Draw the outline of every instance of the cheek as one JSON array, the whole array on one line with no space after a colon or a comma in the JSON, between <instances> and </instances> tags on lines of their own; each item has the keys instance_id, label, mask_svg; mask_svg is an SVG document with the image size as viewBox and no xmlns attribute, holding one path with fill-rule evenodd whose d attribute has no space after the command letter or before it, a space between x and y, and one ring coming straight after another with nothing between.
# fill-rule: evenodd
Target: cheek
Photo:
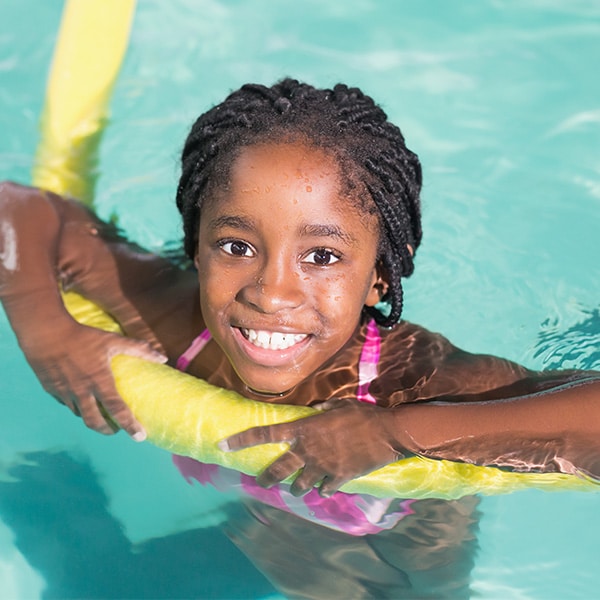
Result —
<instances>
[{"instance_id":1,"label":"cheek","mask_svg":"<svg viewBox=\"0 0 600 600\"><path fill-rule=\"evenodd\" d=\"M337 305L348 300L349 287L348 282L348 276L339 276L327 278L322 287L321 294L328 302L332 302Z\"/></svg>"},{"instance_id":2,"label":"cheek","mask_svg":"<svg viewBox=\"0 0 600 600\"><path fill-rule=\"evenodd\" d=\"M363 279L358 279L347 274L328 278L315 288L315 296L318 300L323 312L335 318L341 318L354 326L356 321L360 316L369 287Z\"/></svg>"},{"instance_id":3,"label":"cheek","mask_svg":"<svg viewBox=\"0 0 600 600\"><path fill-rule=\"evenodd\" d=\"M200 292L201 307L205 318L209 318L211 313L218 310L225 304L227 304L233 293L233 279L227 268L211 268L209 264L205 263L199 265L198 274L198 280Z\"/></svg>"}]
</instances>

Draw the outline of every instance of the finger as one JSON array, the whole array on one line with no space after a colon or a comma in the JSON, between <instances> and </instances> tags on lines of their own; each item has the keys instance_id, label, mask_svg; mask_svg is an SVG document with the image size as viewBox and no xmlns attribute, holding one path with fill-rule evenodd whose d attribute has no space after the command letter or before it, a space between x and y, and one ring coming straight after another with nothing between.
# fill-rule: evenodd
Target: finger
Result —
<instances>
[{"instance_id":1,"label":"finger","mask_svg":"<svg viewBox=\"0 0 600 600\"><path fill-rule=\"evenodd\" d=\"M107 421L112 421L118 428L122 429L135 441L140 442L145 440L147 435L142 425L137 421L129 408L120 397L113 392L114 396L107 393L101 395L104 399L101 405L102 411L106 416Z\"/></svg>"},{"instance_id":2,"label":"finger","mask_svg":"<svg viewBox=\"0 0 600 600\"><path fill-rule=\"evenodd\" d=\"M165 353L154 348L150 343L144 342L137 342L134 344L129 344L124 347L116 349L115 354L126 354L126 355L144 359L154 363L164 364L169 360Z\"/></svg>"},{"instance_id":3,"label":"finger","mask_svg":"<svg viewBox=\"0 0 600 600\"><path fill-rule=\"evenodd\" d=\"M262 472L256 479L257 483L262 487L269 488L283 481L297 472L304 466L304 462L296 455L290 452L286 452Z\"/></svg>"},{"instance_id":4,"label":"finger","mask_svg":"<svg viewBox=\"0 0 600 600\"><path fill-rule=\"evenodd\" d=\"M305 467L292 483L290 487L290 492L295 496L299 497L303 496L309 492L322 481L325 479L323 472L318 470L312 469Z\"/></svg>"},{"instance_id":5,"label":"finger","mask_svg":"<svg viewBox=\"0 0 600 600\"><path fill-rule=\"evenodd\" d=\"M320 496L324 498L328 498L334 495L348 480L337 478L333 478L325 477L319 488L319 492Z\"/></svg>"},{"instance_id":6,"label":"finger","mask_svg":"<svg viewBox=\"0 0 600 600\"><path fill-rule=\"evenodd\" d=\"M115 433L116 429L107 420L103 414L94 396L88 395L82 400L80 400L78 407L78 411L82 419L88 428L105 435L109 435Z\"/></svg>"},{"instance_id":7,"label":"finger","mask_svg":"<svg viewBox=\"0 0 600 600\"><path fill-rule=\"evenodd\" d=\"M49 394L58 402L66 407L77 416L80 416L76 404L76 397L69 388L60 382L56 382L44 379L40 379L43 389Z\"/></svg>"},{"instance_id":8,"label":"finger","mask_svg":"<svg viewBox=\"0 0 600 600\"><path fill-rule=\"evenodd\" d=\"M285 426L288 424L275 424L277 425L261 426L251 428L233 435L220 441L218 445L220 449L227 452L231 451L235 451L254 446L263 444L285 442L290 443L294 440L289 434L289 429Z\"/></svg>"},{"instance_id":9,"label":"finger","mask_svg":"<svg viewBox=\"0 0 600 600\"><path fill-rule=\"evenodd\" d=\"M70 410L74 415L79 417L80 415L79 411L76 405L72 399L64 394L60 394L59 392L54 392L56 393L51 393L52 397L58 402Z\"/></svg>"},{"instance_id":10,"label":"finger","mask_svg":"<svg viewBox=\"0 0 600 600\"><path fill-rule=\"evenodd\" d=\"M121 429L118 425L107 412L98 400L97 403L98 410L103 418L110 429L110 433L115 433Z\"/></svg>"}]
</instances>

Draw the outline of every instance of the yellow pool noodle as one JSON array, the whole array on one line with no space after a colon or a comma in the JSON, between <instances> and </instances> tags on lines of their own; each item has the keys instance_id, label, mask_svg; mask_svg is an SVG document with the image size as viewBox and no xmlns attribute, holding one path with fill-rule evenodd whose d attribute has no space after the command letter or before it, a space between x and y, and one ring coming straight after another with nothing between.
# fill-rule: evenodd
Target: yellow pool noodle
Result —
<instances>
[{"instance_id":1,"label":"yellow pool noodle","mask_svg":"<svg viewBox=\"0 0 600 600\"><path fill-rule=\"evenodd\" d=\"M41 136L36 155L32 176L33 183L42 188L77 198L89 206L93 198L97 149L108 112L108 102L126 50L135 7L135 0L66 0L48 81L41 123Z\"/></svg>"},{"instance_id":2,"label":"yellow pool noodle","mask_svg":"<svg viewBox=\"0 0 600 600\"><path fill-rule=\"evenodd\" d=\"M268 444L233 452L222 452L217 445L218 441L232 434L255 426L295 420L318 412L308 407L272 404L247 399L233 392L213 386L204 381L166 366L127 356L116 356L111 363L118 391L147 432L149 441L163 449L208 463L216 464L256 476L287 449L287 444ZM585 477L556 473L514 473L496 468L420 457L404 459L345 484L341 490L350 493L364 493L379 497L452 499L473 494L494 495L529 488L552 490L599 490L598 484ZM77 294L69 293L63 296L68 310L80 323L118 332L119 326L97 306Z\"/></svg>"}]
</instances>

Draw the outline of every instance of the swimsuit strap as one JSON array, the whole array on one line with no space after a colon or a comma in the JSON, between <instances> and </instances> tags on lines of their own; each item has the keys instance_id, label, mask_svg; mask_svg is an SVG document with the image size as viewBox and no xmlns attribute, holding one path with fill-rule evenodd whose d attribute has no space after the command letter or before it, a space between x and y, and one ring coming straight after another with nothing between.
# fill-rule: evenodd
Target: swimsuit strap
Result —
<instances>
[{"instance_id":1,"label":"swimsuit strap","mask_svg":"<svg viewBox=\"0 0 600 600\"><path fill-rule=\"evenodd\" d=\"M370 320L367 326L365 341L362 348L358 366L358 382L357 399L360 401L376 404L376 400L369 392L370 383L378 376L378 365L380 357L381 339L378 327L374 320Z\"/></svg>"},{"instance_id":2,"label":"swimsuit strap","mask_svg":"<svg viewBox=\"0 0 600 600\"><path fill-rule=\"evenodd\" d=\"M185 351L177 360L176 365L176 369L185 372L191 362L202 350L211 339L211 335L208 329L206 329L194 339Z\"/></svg>"}]
</instances>

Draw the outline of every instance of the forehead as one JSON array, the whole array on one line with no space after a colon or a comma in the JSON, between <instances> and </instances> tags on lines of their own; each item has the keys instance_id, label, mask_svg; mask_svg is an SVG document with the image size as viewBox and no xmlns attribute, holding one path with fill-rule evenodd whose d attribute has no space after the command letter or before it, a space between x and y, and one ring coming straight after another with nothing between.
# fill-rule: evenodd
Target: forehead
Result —
<instances>
[{"instance_id":1,"label":"forehead","mask_svg":"<svg viewBox=\"0 0 600 600\"><path fill-rule=\"evenodd\" d=\"M295 186L308 188L313 183L319 183L333 193L337 193L339 188L339 168L335 159L324 151L318 148L299 143L275 144L264 143L242 148L231 166L230 175L231 185L244 186L249 182L271 184L280 187L288 187Z\"/></svg>"},{"instance_id":2,"label":"forehead","mask_svg":"<svg viewBox=\"0 0 600 600\"><path fill-rule=\"evenodd\" d=\"M301 142L285 142L273 143L263 142L241 148L231 162L224 181L206 200L214 208L216 203L223 208L235 200L252 198L252 202L272 204L279 208L285 208L287 202L306 211L311 208L346 214L358 212L365 220L365 225L371 227L373 219L372 201L364 191L360 194L358 186L345 175L347 168L343 168L333 152Z\"/></svg>"}]
</instances>

